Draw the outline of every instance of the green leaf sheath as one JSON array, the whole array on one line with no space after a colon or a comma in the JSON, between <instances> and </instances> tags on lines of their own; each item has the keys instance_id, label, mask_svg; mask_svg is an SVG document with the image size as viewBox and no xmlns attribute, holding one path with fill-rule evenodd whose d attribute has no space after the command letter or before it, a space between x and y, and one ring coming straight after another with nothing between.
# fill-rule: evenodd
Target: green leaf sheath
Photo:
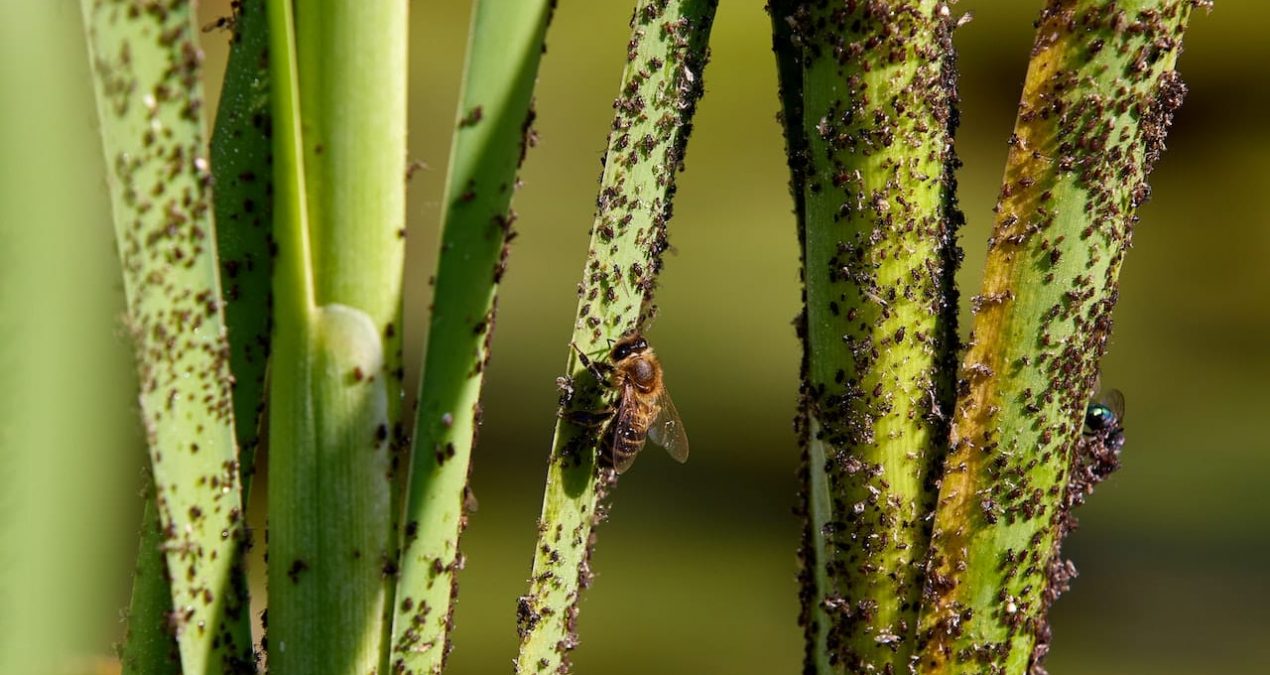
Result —
<instances>
[{"instance_id":1,"label":"green leaf sheath","mask_svg":"<svg viewBox=\"0 0 1270 675\"><path fill-rule=\"evenodd\" d=\"M1110 330L1119 270L1133 233L1136 209L1149 195L1145 177L1161 151L1169 121L1185 90L1174 68L1191 8L1207 4L1190 0L1051 0L1042 12L1008 158L980 294L971 301L975 311L972 338L960 372L951 444L936 512L926 590L920 620L922 639L919 668L922 673L1025 673L1044 621L1044 601L1072 454Z\"/></svg>"},{"instance_id":2,"label":"green leaf sheath","mask_svg":"<svg viewBox=\"0 0 1270 675\"><path fill-rule=\"evenodd\" d=\"M347 0L304 3L293 16L290 2L267 3L275 168L274 233L278 248L274 276L275 325L270 370L269 668L276 673L351 673L387 672L388 600L396 568L393 464L405 435L400 423L401 360L400 355L401 280L404 226L406 3L364 3Z\"/></svg>"},{"instance_id":3,"label":"green leaf sheath","mask_svg":"<svg viewBox=\"0 0 1270 675\"><path fill-rule=\"evenodd\" d=\"M243 0L232 18L231 48L210 148L215 186L213 204L217 225L217 242L230 350L236 432L239 445L244 495L249 495L263 407L271 318L270 300L273 262L271 249L273 185L269 103L268 34L263 0Z\"/></svg>"},{"instance_id":4,"label":"green leaf sheath","mask_svg":"<svg viewBox=\"0 0 1270 675\"><path fill-rule=\"evenodd\" d=\"M953 136L956 97L950 20L938 1L915 0L871 3L773 2L772 9L777 53L796 206L805 210L802 232L805 311L798 327L805 349L799 426L805 449L803 509L806 522L801 553L802 623L806 632L806 673L904 672L913 649L929 524L924 517L934 505L933 477L947 440L946 414L951 409L956 298L952 280L957 260Z\"/></svg>"},{"instance_id":5,"label":"green leaf sheath","mask_svg":"<svg viewBox=\"0 0 1270 675\"><path fill-rule=\"evenodd\" d=\"M94 75L118 246L128 307L127 324L134 341L139 370L141 410L151 458L166 561L171 574L172 623L178 642L185 674L254 671L246 596L230 582L239 560L243 519L237 447L235 443L229 355L221 298L211 206L211 181L202 114L201 59L194 19L185 3L141 3L118 0L83 0L82 5Z\"/></svg>"},{"instance_id":6,"label":"green leaf sheath","mask_svg":"<svg viewBox=\"0 0 1270 675\"><path fill-rule=\"evenodd\" d=\"M642 0L636 4L620 94L615 103L617 114L609 137L590 246L579 290L579 306L572 343L595 359L605 360L611 341L640 326L651 310L652 292L667 242L665 225L670 216L675 174L681 167L695 105L701 94L708 38L716 6L714 0ZM563 383L562 415L555 429L529 591L518 603L518 627L521 641L517 673L553 673L569 671L568 652L577 644L576 624L580 591L590 582L589 558L593 542L592 527L603 518L602 498L616 479L612 469L597 463L601 428L573 423L570 412L596 411L613 403L613 394L590 374L570 347L567 364L570 381Z\"/></svg>"},{"instance_id":7,"label":"green leaf sheath","mask_svg":"<svg viewBox=\"0 0 1270 675\"><path fill-rule=\"evenodd\" d=\"M386 529L370 520L356 526L374 529L374 566L356 563L368 586L376 573L382 576L381 588L375 602L381 605L381 671L387 668L393 611L391 602L399 553L397 537L406 472L397 472L408 448L408 433L403 421L402 291L405 244L406 159L409 3L400 1L318 0L302 4L297 17L297 44L311 248L316 303L338 303L365 312L378 334L384 361L368 385L383 388L387 403L386 416L361 419L376 454L375 462L360 463L366 441L347 447L349 466L360 474L368 494L378 492L377 478L388 475L387 503ZM381 449L388 452L388 466L376 466Z\"/></svg>"},{"instance_id":8,"label":"green leaf sheath","mask_svg":"<svg viewBox=\"0 0 1270 675\"><path fill-rule=\"evenodd\" d=\"M446 660L458 569L463 565L457 542L465 523L464 502L483 377L494 327L497 286L505 270L515 214L508 211L532 118L532 97L547 28L554 5L550 0L479 0L474 6L468 56L448 175L438 267L415 429L410 481L401 535L402 558L395 605L392 668L397 673L439 673Z\"/></svg>"}]
</instances>

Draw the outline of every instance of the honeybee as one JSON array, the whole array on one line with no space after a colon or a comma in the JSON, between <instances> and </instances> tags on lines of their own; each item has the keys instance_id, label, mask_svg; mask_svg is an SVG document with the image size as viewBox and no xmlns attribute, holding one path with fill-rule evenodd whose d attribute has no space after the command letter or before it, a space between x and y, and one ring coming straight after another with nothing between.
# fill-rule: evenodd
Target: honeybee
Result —
<instances>
[{"instance_id":1,"label":"honeybee","mask_svg":"<svg viewBox=\"0 0 1270 675\"><path fill-rule=\"evenodd\" d=\"M664 386L663 369L653 351L641 334L634 332L619 339L611 348L608 364L593 362L578 349L580 361L602 381L606 380L620 393L617 408L603 413L611 418L604 436L612 465L619 474L628 470L648 439L661 446L679 463L687 462L689 446L680 417Z\"/></svg>"}]
</instances>

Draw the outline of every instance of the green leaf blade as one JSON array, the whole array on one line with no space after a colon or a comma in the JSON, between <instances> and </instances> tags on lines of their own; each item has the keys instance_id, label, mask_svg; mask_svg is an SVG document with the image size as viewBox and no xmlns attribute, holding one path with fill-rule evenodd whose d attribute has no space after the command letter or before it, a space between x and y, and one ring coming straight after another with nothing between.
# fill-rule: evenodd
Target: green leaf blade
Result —
<instances>
[{"instance_id":1,"label":"green leaf blade","mask_svg":"<svg viewBox=\"0 0 1270 675\"><path fill-rule=\"evenodd\" d=\"M210 189L211 179L204 128L198 35L188 6L138 8L128 2L82 2L95 80L119 252L128 304L128 327L135 343L141 390L141 408L150 452L167 566L171 571L172 623L186 673L254 672L246 599L232 581L240 560L243 513L227 342L218 274Z\"/></svg>"},{"instance_id":2,"label":"green leaf blade","mask_svg":"<svg viewBox=\"0 0 1270 675\"><path fill-rule=\"evenodd\" d=\"M580 594L591 580L589 564L594 526L602 516L601 500L616 479L613 470L598 463L600 429L569 422L570 413L598 410L612 404L612 393L581 364L574 348L603 359L612 341L640 327L652 312L652 293L667 243L665 226L670 216L675 174L680 170L696 103L701 95L708 40L717 3L712 0L642 0L636 3L620 95L614 105L618 112L608 142L599 200L580 292L578 313L567 365L572 392L556 425L528 594L518 600L518 623L521 642L516 673L561 673L570 670L568 654L577 643L576 624Z\"/></svg>"},{"instance_id":3,"label":"green leaf blade","mask_svg":"<svg viewBox=\"0 0 1270 675\"><path fill-rule=\"evenodd\" d=\"M244 0L232 19L233 39L210 147L215 188L213 199L217 227L217 246L223 291L225 295L225 319L229 337L231 370L234 375L234 412L245 496L249 494L263 407L271 325L270 301L274 258L270 247L273 211L273 180L268 61L268 34L264 0Z\"/></svg>"},{"instance_id":4,"label":"green leaf blade","mask_svg":"<svg viewBox=\"0 0 1270 675\"><path fill-rule=\"evenodd\" d=\"M416 422L410 482L401 536L401 570L395 606L392 664L395 673L431 673L443 668L450 649L448 641L461 558L458 542L465 520L465 495L485 369L489 360L498 286L505 269L515 215L508 210L528 140L534 86L553 4L547 0L479 0L474 6L468 56L447 181L440 252Z\"/></svg>"}]
</instances>

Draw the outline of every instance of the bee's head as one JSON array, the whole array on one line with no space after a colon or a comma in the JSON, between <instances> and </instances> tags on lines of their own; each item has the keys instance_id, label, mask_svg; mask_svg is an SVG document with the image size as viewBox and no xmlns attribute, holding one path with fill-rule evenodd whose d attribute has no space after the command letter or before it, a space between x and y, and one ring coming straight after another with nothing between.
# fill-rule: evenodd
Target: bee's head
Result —
<instances>
[{"instance_id":1,"label":"bee's head","mask_svg":"<svg viewBox=\"0 0 1270 675\"><path fill-rule=\"evenodd\" d=\"M617 363L631 356L642 353L648 349L647 341L637 332L626 335L618 340L613 347L610 357L613 363Z\"/></svg>"}]
</instances>

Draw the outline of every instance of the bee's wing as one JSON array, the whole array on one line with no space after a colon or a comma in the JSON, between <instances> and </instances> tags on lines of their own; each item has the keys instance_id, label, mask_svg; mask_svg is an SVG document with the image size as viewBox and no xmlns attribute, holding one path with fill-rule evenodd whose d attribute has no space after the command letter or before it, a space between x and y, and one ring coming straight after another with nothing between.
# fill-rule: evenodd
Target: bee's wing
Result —
<instances>
[{"instance_id":1,"label":"bee's wing","mask_svg":"<svg viewBox=\"0 0 1270 675\"><path fill-rule=\"evenodd\" d=\"M638 397L632 390L633 386L627 383L623 388L612 424L612 436L610 440L611 461L618 474L624 473L633 464L639 448L630 446L634 443L642 444L642 437L632 429L638 425L640 416Z\"/></svg>"},{"instance_id":2,"label":"bee's wing","mask_svg":"<svg viewBox=\"0 0 1270 675\"><path fill-rule=\"evenodd\" d=\"M631 454L623 456L614 453L612 456L612 461L615 469L618 474L621 474L625 472L633 465L636 455L637 454Z\"/></svg>"},{"instance_id":3,"label":"bee's wing","mask_svg":"<svg viewBox=\"0 0 1270 675\"><path fill-rule=\"evenodd\" d=\"M689 454L689 446L682 421L664 386L657 398L659 410L648 430L648 438L666 450L674 459L681 463L686 462Z\"/></svg>"},{"instance_id":4,"label":"bee's wing","mask_svg":"<svg viewBox=\"0 0 1270 675\"><path fill-rule=\"evenodd\" d=\"M1125 411L1125 402L1124 397L1121 391L1117 389L1111 389L1102 393L1099 397L1105 405L1107 405L1115 415L1118 421L1123 422Z\"/></svg>"}]
</instances>

